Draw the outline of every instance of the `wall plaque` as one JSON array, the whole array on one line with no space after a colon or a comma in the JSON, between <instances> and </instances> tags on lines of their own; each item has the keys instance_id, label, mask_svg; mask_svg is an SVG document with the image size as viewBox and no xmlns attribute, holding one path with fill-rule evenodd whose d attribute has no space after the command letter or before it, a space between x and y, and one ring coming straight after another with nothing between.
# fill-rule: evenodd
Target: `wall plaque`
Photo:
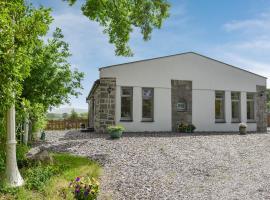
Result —
<instances>
[{"instance_id":1,"label":"wall plaque","mask_svg":"<svg viewBox=\"0 0 270 200\"><path fill-rule=\"evenodd\" d=\"M181 101L176 104L176 108L177 112L182 112L186 111L187 107L186 102L185 101Z\"/></svg>"}]
</instances>

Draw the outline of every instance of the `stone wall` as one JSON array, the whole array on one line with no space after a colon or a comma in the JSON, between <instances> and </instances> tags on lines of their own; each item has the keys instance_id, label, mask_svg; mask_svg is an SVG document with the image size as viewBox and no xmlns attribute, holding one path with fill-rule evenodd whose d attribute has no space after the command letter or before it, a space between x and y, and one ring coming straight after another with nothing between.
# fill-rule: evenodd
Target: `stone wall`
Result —
<instances>
[{"instance_id":1,"label":"stone wall","mask_svg":"<svg viewBox=\"0 0 270 200\"><path fill-rule=\"evenodd\" d=\"M172 115L172 131L177 131L177 127L179 123L187 123L191 124L192 122L192 81L175 80L171 80L171 95ZM177 104L180 102L185 102L186 106L186 109L182 111L177 110Z\"/></svg>"},{"instance_id":2,"label":"stone wall","mask_svg":"<svg viewBox=\"0 0 270 200\"><path fill-rule=\"evenodd\" d=\"M100 111L99 113L100 107L100 100L99 102L100 96L100 86L97 86L97 87L93 95L94 106L93 110L94 114L94 121L93 119L94 128L95 130L99 130L100 126Z\"/></svg>"},{"instance_id":3,"label":"stone wall","mask_svg":"<svg viewBox=\"0 0 270 200\"><path fill-rule=\"evenodd\" d=\"M98 96L99 102L98 109L95 109L99 111L99 118L97 122L98 123L96 131L100 132L104 132L107 126L116 124L115 123L115 108L116 88L116 79L114 78L102 78L100 79L99 92L99 98Z\"/></svg>"},{"instance_id":4,"label":"stone wall","mask_svg":"<svg viewBox=\"0 0 270 200\"><path fill-rule=\"evenodd\" d=\"M257 87L256 102L256 112L257 130L259 132L267 132L267 102L266 91L266 87L264 86L258 86L257 84L256 89Z\"/></svg>"}]
</instances>

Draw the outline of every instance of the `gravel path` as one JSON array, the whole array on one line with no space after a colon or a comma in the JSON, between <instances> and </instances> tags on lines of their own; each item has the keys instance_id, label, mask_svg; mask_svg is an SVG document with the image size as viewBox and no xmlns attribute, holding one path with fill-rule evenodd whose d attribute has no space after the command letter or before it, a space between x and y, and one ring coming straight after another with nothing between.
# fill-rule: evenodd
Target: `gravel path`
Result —
<instances>
[{"instance_id":1,"label":"gravel path","mask_svg":"<svg viewBox=\"0 0 270 200\"><path fill-rule=\"evenodd\" d=\"M105 135L100 135L92 133L83 133L72 131L70 132L53 132L47 133L48 140L47 144L53 151L64 152L68 152L89 157L98 161L102 164L104 170L101 182L102 184L102 193L99 199L158 199L156 200L166 199L170 200L177 199L205 199L209 200L226 199L270 199L270 134L251 134L243 136L236 134L196 134L188 135L167 133L151 134L127 134L122 138L118 140L111 140Z\"/></svg>"}]
</instances>

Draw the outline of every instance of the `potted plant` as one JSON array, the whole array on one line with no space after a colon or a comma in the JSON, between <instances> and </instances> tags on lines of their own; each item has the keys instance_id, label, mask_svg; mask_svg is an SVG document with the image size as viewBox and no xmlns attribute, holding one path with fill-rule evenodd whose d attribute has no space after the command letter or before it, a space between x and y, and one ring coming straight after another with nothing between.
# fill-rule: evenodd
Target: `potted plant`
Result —
<instances>
[{"instance_id":1,"label":"potted plant","mask_svg":"<svg viewBox=\"0 0 270 200\"><path fill-rule=\"evenodd\" d=\"M107 132L110 134L111 138L119 138L121 137L123 132L125 129L123 126L119 125L111 125L113 126L108 126L107 128Z\"/></svg>"},{"instance_id":2,"label":"potted plant","mask_svg":"<svg viewBox=\"0 0 270 200\"><path fill-rule=\"evenodd\" d=\"M191 134L192 133L193 133L196 128L193 124L189 124L188 126Z\"/></svg>"},{"instance_id":3,"label":"potted plant","mask_svg":"<svg viewBox=\"0 0 270 200\"><path fill-rule=\"evenodd\" d=\"M181 133L193 133L196 128L193 124L180 123L178 126L178 131Z\"/></svg>"},{"instance_id":4,"label":"potted plant","mask_svg":"<svg viewBox=\"0 0 270 200\"><path fill-rule=\"evenodd\" d=\"M240 123L239 126L239 130L240 134L244 135L245 134L247 133L246 128L247 130L247 125L244 123Z\"/></svg>"}]
</instances>

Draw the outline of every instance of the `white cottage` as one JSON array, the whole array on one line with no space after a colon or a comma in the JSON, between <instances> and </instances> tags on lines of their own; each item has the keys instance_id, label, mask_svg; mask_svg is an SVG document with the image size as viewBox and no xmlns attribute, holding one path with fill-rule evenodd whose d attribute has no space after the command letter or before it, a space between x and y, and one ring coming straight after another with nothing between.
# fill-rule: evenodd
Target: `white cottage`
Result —
<instances>
[{"instance_id":1,"label":"white cottage","mask_svg":"<svg viewBox=\"0 0 270 200\"><path fill-rule=\"evenodd\" d=\"M122 124L129 132L160 131L176 131L178 124L183 122L196 125L196 131L224 132L233 131L238 131L238 126L240 122L248 123L248 131L266 132L267 126L266 99L266 78L261 76L193 52L179 54L99 68L100 77L94 84L87 98L89 106L89 126L94 128L97 131L103 131L109 124Z\"/></svg>"}]
</instances>

